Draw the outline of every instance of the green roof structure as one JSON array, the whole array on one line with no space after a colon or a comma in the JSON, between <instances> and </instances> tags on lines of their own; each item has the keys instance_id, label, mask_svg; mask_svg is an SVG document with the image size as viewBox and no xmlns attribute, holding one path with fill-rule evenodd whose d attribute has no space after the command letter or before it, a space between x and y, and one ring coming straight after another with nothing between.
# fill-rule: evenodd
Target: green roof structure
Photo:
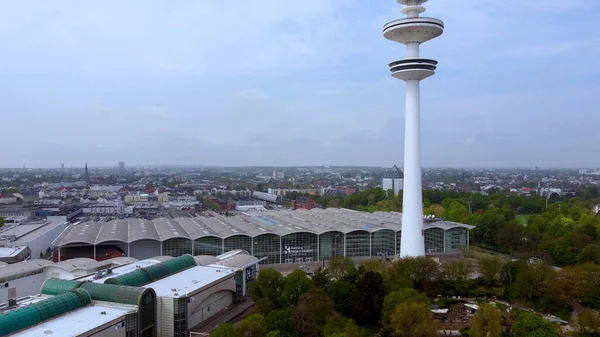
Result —
<instances>
[{"instance_id":1,"label":"green roof structure","mask_svg":"<svg viewBox=\"0 0 600 337\"><path fill-rule=\"evenodd\" d=\"M155 281L177 273L186 269L196 266L194 258L190 255L186 254L170 260L164 261L146 268L140 268L128 273L107 279L104 283L109 284L128 286L141 286Z\"/></svg>"},{"instance_id":2,"label":"green roof structure","mask_svg":"<svg viewBox=\"0 0 600 337\"><path fill-rule=\"evenodd\" d=\"M24 307L0 315L0 336L4 336L35 325L52 318L89 305L93 301L90 295L85 289L73 289L64 293Z\"/></svg>"},{"instance_id":3,"label":"green roof structure","mask_svg":"<svg viewBox=\"0 0 600 337\"><path fill-rule=\"evenodd\" d=\"M62 280L52 278L45 281L42 285L41 290L41 294L46 295L50 295L54 296L59 295L64 293L78 288L83 282L79 281L67 280Z\"/></svg>"}]
</instances>

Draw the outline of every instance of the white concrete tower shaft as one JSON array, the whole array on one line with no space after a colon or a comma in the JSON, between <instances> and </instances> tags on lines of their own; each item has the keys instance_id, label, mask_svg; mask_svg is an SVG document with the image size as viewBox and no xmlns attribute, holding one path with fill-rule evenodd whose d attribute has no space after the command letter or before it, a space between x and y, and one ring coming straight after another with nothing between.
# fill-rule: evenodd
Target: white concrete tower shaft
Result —
<instances>
[{"instance_id":1,"label":"white concrete tower shaft","mask_svg":"<svg viewBox=\"0 0 600 337\"><path fill-rule=\"evenodd\" d=\"M408 6L401 10L408 17L387 23L383 28L384 38L407 45L407 57L390 63L390 69L393 76L406 82L405 115L404 183L402 227L400 257L412 257L425 255L423 230L422 189L421 164L420 119L420 81L434 74L437 64L435 60L421 58L419 54L420 44L440 36L443 32L444 26L441 20L418 16L426 9L420 5L428 0L396 0L400 4Z\"/></svg>"}]
</instances>

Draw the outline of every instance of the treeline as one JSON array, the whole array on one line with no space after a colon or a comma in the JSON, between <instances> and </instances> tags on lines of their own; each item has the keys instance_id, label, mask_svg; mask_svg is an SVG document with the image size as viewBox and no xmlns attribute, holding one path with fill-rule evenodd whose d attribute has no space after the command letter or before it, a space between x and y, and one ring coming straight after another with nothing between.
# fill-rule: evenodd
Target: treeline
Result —
<instances>
[{"instance_id":1,"label":"treeline","mask_svg":"<svg viewBox=\"0 0 600 337\"><path fill-rule=\"evenodd\" d=\"M536 195L517 195L500 193L488 196L466 192L431 190L423 190L424 214L437 216L448 220L477 226L471 233L471 243L477 245L504 253L511 253L523 258L531 256L541 258L553 265L564 266L588 262L600 263L600 218L591 212L594 205L600 204L597 191L585 187L583 194L588 198L553 198L549 200ZM317 202L328 207L341 207L371 212L378 211L402 211L402 194L396 196L390 191L375 188L343 197L320 197Z\"/></svg>"},{"instance_id":2,"label":"treeline","mask_svg":"<svg viewBox=\"0 0 600 337\"><path fill-rule=\"evenodd\" d=\"M433 303L441 308L452 308L458 300L450 298L455 296L470 297L491 297L523 303L539 311L556 313L567 319L574 306L598 308L600 304L600 267L591 263L555 271L543 262L506 261L499 257L484 255L474 259L452 261L441 265L429 258L401 259L393 262L377 259L366 261L357 269L351 260L342 257L332 258L326 270L319 269L310 277L299 269L284 277L273 269L262 269L257 279L251 282L249 288L256 305L252 314L235 327L230 324L221 324L210 337L263 337L388 337L399 336L422 337L436 336L441 325L431 312ZM461 330L463 336L479 337L510 336L518 337L559 336L559 327L537 315L515 307L508 314L484 302L468 328ZM580 310L579 318L572 324L581 332L578 336L593 336L600 331L600 317L595 311ZM475 272L481 276L472 279Z\"/></svg>"}]
</instances>

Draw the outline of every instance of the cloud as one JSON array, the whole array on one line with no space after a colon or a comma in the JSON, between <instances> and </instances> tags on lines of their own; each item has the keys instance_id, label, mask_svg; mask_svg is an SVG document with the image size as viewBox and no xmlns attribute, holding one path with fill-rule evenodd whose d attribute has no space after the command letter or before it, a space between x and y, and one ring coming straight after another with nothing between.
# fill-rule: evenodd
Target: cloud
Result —
<instances>
[{"instance_id":1,"label":"cloud","mask_svg":"<svg viewBox=\"0 0 600 337\"><path fill-rule=\"evenodd\" d=\"M3 149L0 166L49 166L78 164L87 160L96 165L111 165L120 160L135 164L294 165L402 165L404 124L404 84L390 77L387 63L405 56L405 47L384 39L380 31L385 22L402 17L395 1L309 0L298 2L271 0L141 1L31 1L0 2L0 44L5 52L0 55L0 123L12 126L3 131L5 137L22 140L19 147ZM598 86L598 38L585 32L596 31L600 3L579 0L556 2L533 0L518 4L488 0L437 1L426 2L426 15L442 18L447 26L443 36L421 47L421 56L440 60L436 76L421 82L423 163L429 166L508 166L599 165L591 154L599 140L594 128L600 121L595 109Z\"/></svg>"}]
</instances>

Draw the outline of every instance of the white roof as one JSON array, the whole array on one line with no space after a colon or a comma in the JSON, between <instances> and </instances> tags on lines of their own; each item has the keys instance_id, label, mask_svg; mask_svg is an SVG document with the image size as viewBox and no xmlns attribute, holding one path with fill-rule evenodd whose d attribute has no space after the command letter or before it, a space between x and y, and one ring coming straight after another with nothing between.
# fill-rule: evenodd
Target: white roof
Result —
<instances>
[{"instance_id":1,"label":"white roof","mask_svg":"<svg viewBox=\"0 0 600 337\"><path fill-rule=\"evenodd\" d=\"M43 336L56 337L78 336L87 332L97 327L100 327L120 318L125 321L125 315L132 310L133 307L119 306L90 305L85 307L54 318L17 333L13 336L26 337L26 336L37 337Z\"/></svg>"},{"instance_id":2,"label":"white roof","mask_svg":"<svg viewBox=\"0 0 600 337\"><path fill-rule=\"evenodd\" d=\"M171 297L176 298L183 297L196 291L212 283L235 275L235 270L226 267L218 266L196 266L178 273L143 286L146 288L153 288L158 297Z\"/></svg>"},{"instance_id":3,"label":"white roof","mask_svg":"<svg viewBox=\"0 0 600 337\"><path fill-rule=\"evenodd\" d=\"M444 314L448 313L449 309L445 308L446 309L432 309L431 312L435 314Z\"/></svg>"},{"instance_id":4,"label":"white roof","mask_svg":"<svg viewBox=\"0 0 600 337\"><path fill-rule=\"evenodd\" d=\"M162 261L151 259L147 259L145 260L137 261L124 265L113 268L111 274L103 276L104 277L95 280L95 273L94 273L75 279L81 281L92 281L96 283L102 283L109 278L115 277L124 274L128 273L135 270L139 268L143 268L151 266L159 263Z\"/></svg>"},{"instance_id":5,"label":"white roof","mask_svg":"<svg viewBox=\"0 0 600 337\"><path fill-rule=\"evenodd\" d=\"M0 257L12 257L17 255L23 250L27 248L26 246L21 246L23 247L0 247Z\"/></svg>"},{"instance_id":6,"label":"white roof","mask_svg":"<svg viewBox=\"0 0 600 337\"><path fill-rule=\"evenodd\" d=\"M464 306L470 308L474 310L478 310L479 306L477 304L473 304L467 303L465 304L464 305Z\"/></svg>"}]
</instances>

